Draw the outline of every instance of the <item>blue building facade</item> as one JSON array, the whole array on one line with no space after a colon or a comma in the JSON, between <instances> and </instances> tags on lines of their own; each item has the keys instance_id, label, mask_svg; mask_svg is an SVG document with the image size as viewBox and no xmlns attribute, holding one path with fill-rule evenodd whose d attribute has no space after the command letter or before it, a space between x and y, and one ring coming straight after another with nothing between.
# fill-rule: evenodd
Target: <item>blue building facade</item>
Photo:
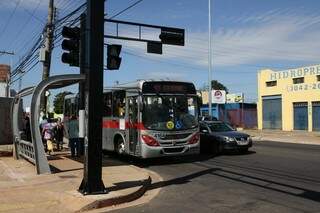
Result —
<instances>
[{"instance_id":1,"label":"blue building facade","mask_svg":"<svg viewBox=\"0 0 320 213\"><path fill-rule=\"evenodd\" d=\"M216 117L217 119L228 123L234 127L251 128L257 128L257 105L254 103L228 103L226 104L212 104L212 116ZM209 104L204 104L200 109L201 115L207 115L209 114L208 105Z\"/></svg>"}]
</instances>

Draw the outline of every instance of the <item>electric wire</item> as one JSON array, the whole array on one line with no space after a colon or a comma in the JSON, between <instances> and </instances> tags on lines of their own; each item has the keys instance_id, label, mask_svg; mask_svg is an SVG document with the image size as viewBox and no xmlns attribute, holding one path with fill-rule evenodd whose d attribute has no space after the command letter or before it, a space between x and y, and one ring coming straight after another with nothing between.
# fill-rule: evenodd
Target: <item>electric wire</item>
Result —
<instances>
[{"instance_id":1,"label":"electric wire","mask_svg":"<svg viewBox=\"0 0 320 213\"><path fill-rule=\"evenodd\" d=\"M15 68L11 74L11 84L15 82L21 78L27 73L31 71L39 62L37 59L39 55L38 51L43 44L44 43L44 39L43 39L39 36L34 45L27 53ZM57 20L55 23L56 25L56 29L58 29L59 31L62 27L61 26L68 22L72 24L80 20L80 14L77 13L82 13L81 9L83 9L87 5L85 4L80 5L80 6L70 13L62 18ZM57 33L57 30L55 30L56 35L54 38L54 46L57 42L57 38L58 40L61 35L61 32ZM78 16L72 20L68 20L73 16ZM42 34L45 30L45 27L42 32ZM18 76L19 73L24 73L22 74Z\"/></svg>"},{"instance_id":2,"label":"electric wire","mask_svg":"<svg viewBox=\"0 0 320 213\"><path fill-rule=\"evenodd\" d=\"M137 1L124 9L120 11L114 15L113 14L110 18L109 16L109 19L112 19L120 15L130 9L143 1L144 0L139 0Z\"/></svg>"},{"instance_id":3,"label":"electric wire","mask_svg":"<svg viewBox=\"0 0 320 213\"><path fill-rule=\"evenodd\" d=\"M19 38L22 34L22 33L26 28L34 15L36 11L39 7L42 0L38 0L38 2L32 12L32 16L29 16L29 17L19 30L18 32L17 30L16 36L12 37L15 39L8 45L9 47L10 50L14 41L19 40L16 38Z\"/></svg>"},{"instance_id":4,"label":"electric wire","mask_svg":"<svg viewBox=\"0 0 320 213\"><path fill-rule=\"evenodd\" d=\"M11 21L18 7L21 2L21 0L18 0L16 3L16 4L13 11L11 13L7 21L6 22L4 28L0 31L2 32L0 36L1 37L4 35L9 25L9 24Z\"/></svg>"}]
</instances>

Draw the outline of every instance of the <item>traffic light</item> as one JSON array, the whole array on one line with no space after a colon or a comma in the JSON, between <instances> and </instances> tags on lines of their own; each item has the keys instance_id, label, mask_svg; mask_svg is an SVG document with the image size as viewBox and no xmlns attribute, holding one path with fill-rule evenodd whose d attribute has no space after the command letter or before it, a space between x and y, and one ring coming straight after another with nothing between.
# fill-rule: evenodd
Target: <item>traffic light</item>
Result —
<instances>
[{"instance_id":1,"label":"traffic light","mask_svg":"<svg viewBox=\"0 0 320 213\"><path fill-rule=\"evenodd\" d=\"M107 45L107 69L110 70L118 70L120 66L121 62L121 57L119 57L121 50L122 45Z\"/></svg>"},{"instance_id":2,"label":"traffic light","mask_svg":"<svg viewBox=\"0 0 320 213\"><path fill-rule=\"evenodd\" d=\"M161 27L161 32L159 36L160 40L161 40L162 44L175 45L184 46L184 37L185 33L184 29L171 28L167 27L163 27L162 29Z\"/></svg>"},{"instance_id":3,"label":"traffic light","mask_svg":"<svg viewBox=\"0 0 320 213\"><path fill-rule=\"evenodd\" d=\"M70 66L74 66L79 67L80 51L79 53L80 45L80 28L78 27L68 27L64 26L62 30L62 37L63 35L64 39L62 42L62 49L68 51L63 53L61 59L63 63L66 63L70 65Z\"/></svg>"}]
</instances>

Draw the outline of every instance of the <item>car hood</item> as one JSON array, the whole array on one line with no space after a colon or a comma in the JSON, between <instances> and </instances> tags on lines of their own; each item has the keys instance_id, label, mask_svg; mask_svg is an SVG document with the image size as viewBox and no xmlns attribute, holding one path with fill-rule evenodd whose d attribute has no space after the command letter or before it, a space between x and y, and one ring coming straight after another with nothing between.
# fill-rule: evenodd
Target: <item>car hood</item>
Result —
<instances>
[{"instance_id":1,"label":"car hood","mask_svg":"<svg viewBox=\"0 0 320 213\"><path fill-rule=\"evenodd\" d=\"M209 134L220 137L224 137L228 136L226 137L238 138L245 137L249 137L249 135L248 134L235 131L228 131L224 132L212 132Z\"/></svg>"}]
</instances>

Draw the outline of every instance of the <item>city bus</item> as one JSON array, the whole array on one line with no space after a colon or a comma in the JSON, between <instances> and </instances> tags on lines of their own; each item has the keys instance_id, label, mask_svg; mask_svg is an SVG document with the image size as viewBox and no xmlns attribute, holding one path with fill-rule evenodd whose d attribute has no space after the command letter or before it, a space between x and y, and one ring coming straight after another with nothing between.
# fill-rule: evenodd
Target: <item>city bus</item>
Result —
<instances>
[{"instance_id":1,"label":"city bus","mask_svg":"<svg viewBox=\"0 0 320 213\"><path fill-rule=\"evenodd\" d=\"M120 154L125 154L135 156L142 158L150 158L166 156L174 156L199 154L200 148L200 140L198 122L198 115L199 111L198 100L194 84L188 82L166 81L139 80L135 82L119 85L109 88L104 89L103 126L103 139L102 144L104 150L114 151ZM65 102L69 102L66 98Z\"/></svg>"}]
</instances>

